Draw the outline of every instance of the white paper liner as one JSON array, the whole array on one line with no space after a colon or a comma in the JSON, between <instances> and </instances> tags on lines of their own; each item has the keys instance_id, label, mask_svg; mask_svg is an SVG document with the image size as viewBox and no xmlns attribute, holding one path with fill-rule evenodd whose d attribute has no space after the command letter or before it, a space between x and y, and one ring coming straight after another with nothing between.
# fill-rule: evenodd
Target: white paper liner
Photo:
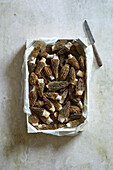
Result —
<instances>
[{"instance_id":1,"label":"white paper liner","mask_svg":"<svg viewBox=\"0 0 113 170\"><path fill-rule=\"evenodd\" d=\"M28 66L27 61L28 63L28 57L35 46L37 46L40 42L43 43L43 47L44 46L51 43L52 44L61 38L53 38L51 39L44 39L30 40L26 40L26 49L24 57L24 61L22 67L22 73L23 77L22 81L23 81L22 85L24 92L24 112L26 113L27 125L27 132L30 133L39 133L41 132L46 134L50 134L58 136L71 136L75 135L79 132L84 130L84 126L86 125L88 119L89 104L88 99L89 101L89 81L91 77L91 73L93 61L93 55L92 46L87 44L87 40L83 38L78 38L82 40L87 47L85 50L86 54L86 69L87 83L87 87L85 95L84 104L84 106L83 115L88 118L85 120L85 122L74 128L61 128L53 130L38 130L33 126L29 123L29 116L31 113L29 106L29 83L28 79L29 77Z\"/></svg>"}]
</instances>

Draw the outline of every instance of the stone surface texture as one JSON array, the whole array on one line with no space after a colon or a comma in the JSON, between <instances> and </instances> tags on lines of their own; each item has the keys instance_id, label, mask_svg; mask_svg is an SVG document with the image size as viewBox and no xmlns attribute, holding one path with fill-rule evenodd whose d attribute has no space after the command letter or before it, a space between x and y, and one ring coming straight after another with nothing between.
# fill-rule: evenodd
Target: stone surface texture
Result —
<instances>
[{"instance_id":1,"label":"stone surface texture","mask_svg":"<svg viewBox=\"0 0 113 170\"><path fill-rule=\"evenodd\" d=\"M0 90L1 88L0 97L0 170L37 170L113 170L113 93L113 57L112 59L113 51L113 1L111 0L94 1L88 0L12 0L0 0ZM42 134L26 134L26 126L25 115L22 109L23 106L21 98L21 68L23 60L23 56L25 49L25 40L27 39L43 37L78 37L82 36L85 37L82 25L85 19L87 19L95 38L97 47L103 62L103 67L99 68L97 67L95 59L93 63L92 76L90 83L90 99L88 124L85 131L74 137L59 137Z\"/></svg>"}]
</instances>

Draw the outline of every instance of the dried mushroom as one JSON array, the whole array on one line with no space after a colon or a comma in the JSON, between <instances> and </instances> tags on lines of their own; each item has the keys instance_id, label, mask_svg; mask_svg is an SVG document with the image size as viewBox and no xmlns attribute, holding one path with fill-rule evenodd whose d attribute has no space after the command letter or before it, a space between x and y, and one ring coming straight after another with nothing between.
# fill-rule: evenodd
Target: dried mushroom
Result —
<instances>
[{"instance_id":1,"label":"dried mushroom","mask_svg":"<svg viewBox=\"0 0 113 170\"><path fill-rule=\"evenodd\" d=\"M30 115L29 120L30 123L34 126L38 126L39 122L39 118L35 115Z\"/></svg>"},{"instance_id":2,"label":"dried mushroom","mask_svg":"<svg viewBox=\"0 0 113 170\"><path fill-rule=\"evenodd\" d=\"M31 63L28 62L28 66L29 74L30 74L35 71L36 65L37 64Z\"/></svg>"},{"instance_id":3,"label":"dried mushroom","mask_svg":"<svg viewBox=\"0 0 113 170\"><path fill-rule=\"evenodd\" d=\"M77 60L73 55L69 54L68 57L68 63L72 66L76 68L74 69L79 69L80 68L79 64Z\"/></svg>"},{"instance_id":4,"label":"dried mushroom","mask_svg":"<svg viewBox=\"0 0 113 170\"><path fill-rule=\"evenodd\" d=\"M66 103L60 111L59 110L58 121L62 123L67 121L69 116L70 110L70 101L68 101L67 104Z\"/></svg>"},{"instance_id":5,"label":"dried mushroom","mask_svg":"<svg viewBox=\"0 0 113 170\"><path fill-rule=\"evenodd\" d=\"M44 101L39 100L37 101L36 101L34 106L38 107L42 107L44 105Z\"/></svg>"},{"instance_id":6,"label":"dried mushroom","mask_svg":"<svg viewBox=\"0 0 113 170\"><path fill-rule=\"evenodd\" d=\"M44 68L45 75L51 79L52 80L54 80L55 79L53 75L52 71L49 65L46 65Z\"/></svg>"},{"instance_id":7,"label":"dried mushroom","mask_svg":"<svg viewBox=\"0 0 113 170\"><path fill-rule=\"evenodd\" d=\"M79 59L80 67L83 72L85 69L85 58L82 56L80 56Z\"/></svg>"},{"instance_id":8,"label":"dried mushroom","mask_svg":"<svg viewBox=\"0 0 113 170\"><path fill-rule=\"evenodd\" d=\"M36 74L39 74L41 72L45 65L46 61L45 57L44 59L43 57L37 64L35 71Z\"/></svg>"},{"instance_id":9,"label":"dried mushroom","mask_svg":"<svg viewBox=\"0 0 113 170\"><path fill-rule=\"evenodd\" d=\"M52 102L54 105L56 111L60 111L62 109L62 105L57 101L56 100L52 100ZM56 113L56 112L55 111L55 113Z\"/></svg>"},{"instance_id":10,"label":"dried mushroom","mask_svg":"<svg viewBox=\"0 0 113 170\"><path fill-rule=\"evenodd\" d=\"M47 109L48 110L54 112L55 110L55 108L52 102L44 96L43 99L45 106Z\"/></svg>"},{"instance_id":11,"label":"dried mushroom","mask_svg":"<svg viewBox=\"0 0 113 170\"><path fill-rule=\"evenodd\" d=\"M30 75L30 79L29 82L30 80L30 85L34 86L35 85L37 84L38 78L37 76L33 71Z\"/></svg>"},{"instance_id":12,"label":"dried mushroom","mask_svg":"<svg viewBox=\"0 0 113 170\"><path fill-rule=\"evenodd\" d=\"M29 95L30 105L31 107L35 105L37 98L37 92L35 91L30 91Z\"/></svg>"},{"instance_id":13,"label":"dried mushroom","mask_svg":"<svg viewBox=\"0 0 113 170\"><path fill-rule=\"evenodd\" d=\"M39 80L40 79L44 79L44 83L46 83L46 85L48 81L46 76L44 72L42 70L38 75Z\"/></svg>"},{"instance_id":14,"label":"dried mushroom","mask_svg":"<svg viewBox=\"0 0 113 170\"><path fill-rule=\"evenodd\" d=\"M61 100L62 98L63 97L56 92L45 92L44 95L45 96L48 98L55 100Z\"/></svg>"},{"instance_id":15,"label":"dried mushroom","mask_svg":"<svg viewBox=\"0 0 113 170\"><path fill-rule=\"evenodd\" d=\"M43 95L44 87L45 86L44 79L38 79L37 86L37 92L40 97L44 96Z\"/></svg>"},{"instance_id":16,"label":"dried mushroom","mask_svg":"<svg viewBox=\"0 0 113 170\"><path fill-rule=\"evenodd\" d=\"M80 55L84 55L85 54L84 51L83 47L78 43L75 43L75 47L77 51L79 54Z\"/></svg>"},{"instance_id":17,"label":"dried mushroom","mask_svg":"<svg viewBox=\"0 0 113 170\"><path fill-rule=\"evenodd\" d=\"M47 118L48 116L49 118L50 113L46 110L44 108L38 107L31 107L31 111L32 111L38 116L42 116Z\"/></svg>"},{"instance_id":18,"label":"dried mushroom","mask_svg":"<svg viewBox=\"0 0 113 170\"><path fill-rule=\"evenodd\" d=\"M50 90L48 91L56 91L66 87L69 85L69 82L65 81L54 81L49 83L47 83L49 84L45 86Z\"/></svg>"},{"instance_id":19,"label":"dried mushroom","mask_svg":"<svg viewBox=\"0 0 113 170\"><path fill-rule=\"evenodd\" d=\"M46 48L46 52L49 54L53 53L52 52L52 45L47 45Z\"/></svg>"},{"instance_id":20,"label":"dried mushroom","mask_svg":"<svg viewBox=\"0 0 113 170\"><path fill-rule=\"evenodd\" d=\"M41 119L43 123L48 124L48 125L52 123L53 121L50 117L44 118L46 117L40 116L40 120Z\"/></svg>"},{"instance_id":21,"label":"dried mushroom","mask_svg":"<svg viewBox=\"0 0 113 170\"><path fill-rule=\"evenodd\" d=\"M70 69L68 78L70 83L73 84L75 84L76 76L74 67L71 67Z\"/></svg>"},{"instance_id":22,"label":"dried mushroom","mask_svg":"<svg viewBox=\"0 0 113 170\"><path fill-rule=\"evenodd\" d=\"M52 70L56 78L57 80L58 78L58 70L59 64L59 60L58 56L54 55L54 56L51 60L51 64Z\"/></svg>"},{"instance_id":23,"label":"dried mushroom","mask_svg":"<svg viewBox=\"0 0 113 170\"><path fill-rule=\"evenodd\" d=\"M81 96L85 90L85 85L83 79L80 78L76 86L76 95Z\"/></svg>"},{"instance_id":24,"label":"dried mushroom","mask_svg":"<svg viewBox=\"0 0 113 170\"><path fill-rule=\"evenodd\" d=\"M66 90L61 94L62 99L61 97L60 103L62 104L65 100L68 94L68 89L64 89Z\"/></svg>"},{"instance_id":25,"label":"dried mushroom","mask_svg":"<svg viewBox=\"0 0 113 170\"><path fill-rule=\"evenodd\" d=\"M37 57L42 46L42 44L39 44L38 46L34 48L35 49L31 52L31 56L35 57L36 58Z\"/></svg>"},{"instance_id":26,"label":"dried mushroom","mask_svg":"<svg viewBox=\"0 0 113 170\"><path fill-rule=\"evenodd\" d=\"M65 55L61 55L59 56L60 60L60 67L64 67L63 66L65 59Z\"/></svg>"},{"instance_id":27,"label":"dried mushroom","mask_svg":"<svg viewBox=\"0 0 113 170\"><path fill-rule=\"evenodd\" d=\"M60 72L60 79L61 81L65 80L69 72L69 65L67 64L65 64L62 68Z\"/></svg>"},{"instance_id":28,"label":"dried mushroom","mask_svg":"<svg viewBox=\"0 0 113 170\"><path fill-rule=\"evenodd\" d=\"M67 41L68 40L59 40L56 42L55 43L52 47L52 51L59 50L64 47Z\"/></svg>"},{"instance_id":29,"label":"dried mushroom","mask_svg":"<svg viewBox=\"0 0 113 170\"><path fill-rule=\"evenodd\" d=\"M84 120L80 119L76 120L70 121L65 125L69 128L73 128L84 122Z\"/></svg>"}]
</instances>

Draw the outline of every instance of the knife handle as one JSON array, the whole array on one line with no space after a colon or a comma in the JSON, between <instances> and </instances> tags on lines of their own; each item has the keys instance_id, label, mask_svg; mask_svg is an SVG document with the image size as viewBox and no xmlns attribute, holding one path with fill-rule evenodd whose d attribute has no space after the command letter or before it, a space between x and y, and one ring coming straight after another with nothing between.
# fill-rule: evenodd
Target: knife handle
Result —
<instances>
[{"instance_id":1,"label":"knife handle","mask_svg":"<svg viewBox=\"0 0 113 170\"><path fill-rule=\"evenodd\" d=\"M96 48L94 44L92 44L94 54L98 65L100 68L102 66L102 62L100 58Z\"/></svg>"}]
</instances>

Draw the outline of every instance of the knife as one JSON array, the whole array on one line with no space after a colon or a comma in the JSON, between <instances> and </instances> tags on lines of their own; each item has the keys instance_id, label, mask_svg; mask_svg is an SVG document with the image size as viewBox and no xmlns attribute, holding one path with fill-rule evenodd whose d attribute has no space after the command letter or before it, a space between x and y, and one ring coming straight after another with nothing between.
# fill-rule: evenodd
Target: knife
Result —
<instances>
[{"instance_id":1,"label":"knife","mask_svg":"<svg viewBox=\"0 0 113 170\"><path fill-rule=\"evenodd\" d=\"M102 66L102 62L100 58L96 48L94 44L95 42L94 38L92 34L88 25L87 21L85 19L84 24L84 25L86 33L91 45L92 45L94 54L98 65L100 68Z\"/></svg>"}]
</instances>

